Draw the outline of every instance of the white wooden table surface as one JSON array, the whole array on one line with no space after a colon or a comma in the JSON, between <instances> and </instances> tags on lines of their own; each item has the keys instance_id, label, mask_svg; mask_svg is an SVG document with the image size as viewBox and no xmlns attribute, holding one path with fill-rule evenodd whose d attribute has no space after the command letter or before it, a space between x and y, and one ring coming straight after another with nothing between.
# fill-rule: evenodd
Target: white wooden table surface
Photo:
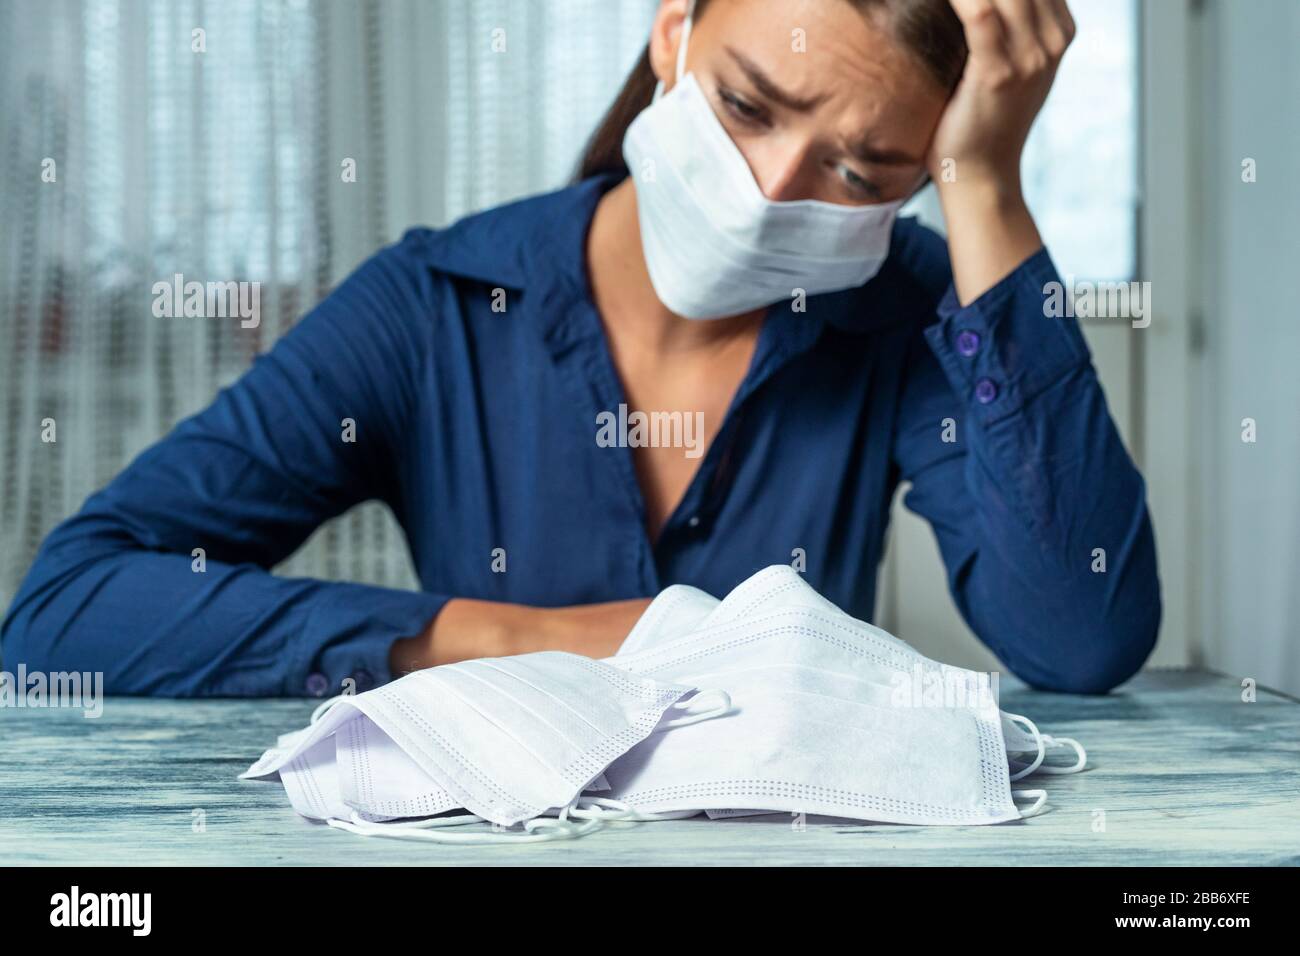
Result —
<instances>
[{"instance_id":1,"label":"white wooden table surface","mask_svg":"<svg viewBox=\"0 0 1300 956\"><path fill-rule=\"evenodd\" d=\"M1254 703L1245 703L1237 680L1193 671L1146 673L1107 697L1050 696L1003 684L1002 708L1031 716L1048 733L1077 737L1089 750L1091 770L1071 776L1030 778L1049 791L1048 810L1033 819L995 826L932 828L810 819L802 831L785 815L709 822L703 818L606 829L584 839L527 846L452 847L363 838L306 821L292 812L280 784L235 779L279 733L305 724L315 701L172 701L110 697L99 720L68 710L0 709L0 865L529 864L772 865L869 864L1300 865L1300 703L1262 689ZM195 830L199 810L205 827Z\"/></svg>"}]
</instances>

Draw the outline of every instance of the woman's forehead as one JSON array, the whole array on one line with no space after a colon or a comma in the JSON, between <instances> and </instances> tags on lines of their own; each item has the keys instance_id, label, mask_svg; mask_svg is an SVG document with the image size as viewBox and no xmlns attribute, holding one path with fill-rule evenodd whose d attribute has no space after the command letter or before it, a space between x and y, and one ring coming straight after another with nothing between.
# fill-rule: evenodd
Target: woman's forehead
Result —
<instances>
[{"instance_id":1,"label":"woman's forehead","mask_svg":"<svg viewBox=\"0 0 1300 956\"><path fill-rule=\"evenodd\" d=\"M833 119L851 137L855 128L916 124L928 117L936 120L947 98L920 63L889 36L877 19L864 17L849 0L821 0L815 4L775 2L771 0L710 0L707 14L693 30L687 68L695 66L697 54L708 59L710 66L732 77L746 79L756 91L783 106L787 102L810 104L810 111ZM812 7L808 16L801 16L797 8Z\"/></svg>"}]
</instances>

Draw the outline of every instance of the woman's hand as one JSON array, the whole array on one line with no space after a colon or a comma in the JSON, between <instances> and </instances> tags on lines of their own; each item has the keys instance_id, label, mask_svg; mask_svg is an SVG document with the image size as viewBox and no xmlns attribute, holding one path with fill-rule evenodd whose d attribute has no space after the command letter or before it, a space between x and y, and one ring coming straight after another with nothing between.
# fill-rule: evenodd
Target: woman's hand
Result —
<instances>
[{"instance_id":1,"label":"woman's hand","mask_svg":"<svg viewBox=\"0 0 1300 956\"><path fill-rule=\"evenodd\" d=\"M944 160L959 182L982 183L994 187L1019 189L1019 170L1022 151L1031 126L1047 96L1060 61L1076 30L1064 0L949 0L964 27L970 54L961 80L942 117L932 142L929 165L934 180L944 186Z\"/></svg>"},{"instance_id":2,"label":"woman's hand","mask_svg":"<svg viewBox=\"0 0 1300 956\"><path fill-rule=\"evenodd\" d=\"M936 129L927 162L945 212L958 294L963 305L973 301L1043 245L1023 200L1020 179L1021 156L1027 135L1050 89L1060 60L1074 36L1075 26L1064 0L949 0L964 26L970 54L965 71Z\"/></svg>"}]
</instances>

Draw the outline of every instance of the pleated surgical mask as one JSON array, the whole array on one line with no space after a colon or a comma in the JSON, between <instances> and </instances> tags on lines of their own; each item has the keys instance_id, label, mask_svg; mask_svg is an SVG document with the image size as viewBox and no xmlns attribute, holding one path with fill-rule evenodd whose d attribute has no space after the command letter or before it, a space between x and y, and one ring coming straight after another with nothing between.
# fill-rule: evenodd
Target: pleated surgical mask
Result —
<instances>
[{"instance_id":1,"label":"pleated surgical mask","mask_svg":"<svg viewBox=\"0 0 1300 956\"><path fill-rule=\"evenodd\" d=\"M365 715L353 709L350 716L327 736L281 766L278 772L292 806L303 817L316 820L349 819L355 814L365 823L443 814L460 808L455 798L424 771L410 756ZM345 694L324 703L313 716L313 726L332 707L348 699ZM583 793L598 793L609 789L603 773L585 787Z\"/></svg>"},{"instance_id":2,"label":"pleated surgical mask","mask_svg":"<svg viewBox=\"0 0 1300 956\"><path fill-rule=\"evenodd\" d=\"M630 675L609 665L572 654L545 652L505 658L482 659L415 672L377 690L342 699L309 728L290 736L251 767L244 777L303 772L299 758L312 754L307 767L315 777L323 773L327 755L315 748L327 738L333 739L337 798L323 799L321 817L338 817L338 803L373 819L434 814L456 807L505 827L540 816L549 809L567 807L599 777L607 764L658 728L682 726L726 710L726 695L697 694L693 688Z\"/></svg>"},{"instance_id":3,"label":"pleated surgical mask","mask_svg":"<svg viewBox=\"0 0 1300 956\"><path fill-rule=\"evenodd\" d=\"M903 200L880 204L851 206L814 200L772 201L764 195L745 158L722 125L693 73L684 72L692 18L687 16L679 46L676 81L668 94L657 88L653 102L628 127L622 150L635 185L641 241L650 279L658 297L672 312L693 319L712 319L740 314L794 296L799 290L812 295L860 286L876 274L888 255L893 224Z\"/></svg>"},{"instance_id":4,"label":"pleated surgical mask","mask_svg":"<svg viewBox=\"0 0 1300 956\"><path fill-rule=\"evenodd\" d=\"M617 654L628 654L673 638L686 635L700 627L720 602L705 591L687 585L675 584L661 591L640 616L618 650Z\"/></svg>"},{"instance_id":5,"label":"pleated surgical mask","mask_svg":"<svg viewBox=\"0 0 1300 956\"><path fill-rule=\"evenodd\" d=\"M927 674L942 673L945 666L925 656L904 641L875 626L846 615L835 604L821 595L788 565L774 565L761 570L736 586L722 602L698 589L676 584L661 592L642 615L617 654L621 656L688 636L695 630L743 621L772 610L799 607L822 611L841 620L899 662L899 674L919 664ZM1076 772L1086 766L1086 754L1077 740L1044 734L1026 717L1002 712L1003 737L1013 781L1035 772L1055 774ZM1067 748L1073 749L1074 763L1066 765L1045 762L1053 753Z\"/></svg>"},{"instance_id":6,"label":"pleated surgical mask","mask_svg":"<svg viewBox=\"0 0 1300 956\"><path fill-rule=\"evenodd\" d=\"M848 617L815 592L791 569L777 565L745 581L707 615L694 633L640 644L642 649L610 660L630 670L669 680L704 680L730 694L733 711L708 727L689 728L676 737L639 745L608 769L609 797L647 811L795 811L903 823L997 823L1037 812L1046 796L1042 790L1011 791L1012 768L1031 772L1041 768L1046 736L1020 728L1011 714L1004 718L983 675L930 661L893 636ZM907 693L899 675L918 667L965 693L937 703ZM1008 759L1004 722L1018 749L1038 752L1027 764ZM1017 806L1016 799L1036 800L1027 810Z\"/></svg>"}]
</instances>

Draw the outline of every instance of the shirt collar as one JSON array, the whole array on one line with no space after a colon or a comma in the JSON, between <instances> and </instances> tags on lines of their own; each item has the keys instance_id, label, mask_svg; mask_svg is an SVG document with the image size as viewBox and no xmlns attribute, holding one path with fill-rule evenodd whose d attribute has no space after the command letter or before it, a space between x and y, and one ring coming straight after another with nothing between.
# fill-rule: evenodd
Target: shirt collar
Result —
<instances>
[{"instance_id":1,"label":"shirt collar","mask_svg":"<svg viewBox=\"0 0 1300 956\"><path fill-rule=\"evenodd\" d=\"M595 312L586 259L586 240L598 202L608 190L619 183L627 174L612 172L595 175L553 195L555 201L522 232L526 232L527 296L536 303L535 315L545 340L553 352L559 352L583 340L603 334Z\"/></svg>"},{"instance_id":2,"label":"shirt collar","mask_svg":"<svg viewBox=\"0 0 1300 956\"><path fill-rule=\"evenodd\" d=\"M537 305L533 313L549 346L561 350L600 331L598 325L582 321L581 310L570 307L577 301L592 302L586 263L586 238L598 200L627 174L609 171L560 190L519 200L467 217L445 229L427 234L431 264L443 271L523 292ZM808 297L801 312L788 300L770 307L755 359L755 372L764 363L782 364L813 346L828 325L847 332L862 334L916 319L906 301L914 285L909 264L918 228L912 220L900 220L895 225L891 253L878 275L860 288Z\"/></svg>"},{"instance_id":3,"label":"shirt collar","mask_svg":"<svg viewBox=\"0 0 1300 956\"><path fill-rule=\"evenodd\" d=\"M584 250L585 237L597 200L622 177L610 174L591 178L563 189L520 199L465 217L442 229L424 231L427 264L442 272L512 289L534 288L552 281L582 292L586 286Z\"/></svg>"},{"instance_id":4,"label":"shirt collar","mask_svg":"<svg viewBox=\"0 0 1300 956\"><path fill-rule=\"evenodd\" d=\"M626 173L601 173L570 188L552 216L536 220L529 244L530 295L536 295L542 307L540 316L548 342L555 348L563 348L600 331L598 327L584 322L576 310L564 308L565 301L592 301L586 262L586 238L596 205L605 192L622 181ZM768 373L811 347L818 340L828 318L850 312L852 293L811 297L806 311L796 312L792 302L782 300L769 308L752 368L759 378L765 378Z\"/></svg>"}]
</instances>

